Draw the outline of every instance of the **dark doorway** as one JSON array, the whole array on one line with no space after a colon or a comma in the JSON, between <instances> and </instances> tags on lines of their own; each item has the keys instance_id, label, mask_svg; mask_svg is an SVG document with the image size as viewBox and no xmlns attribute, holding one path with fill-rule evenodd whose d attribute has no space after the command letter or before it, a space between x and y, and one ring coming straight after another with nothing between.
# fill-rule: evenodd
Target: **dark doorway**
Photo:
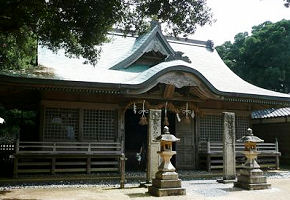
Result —
<instances>
[{"instance_id":1,"label":"dark doorway","mask_svg":"<svg viewBox=\"0 0 290 200\"><path fill-rule=\"evenodd\" d=\"M126 162L126 170L133 171L146 171L147 155L147 143L148 125L143 126L139 125L140 117L142 117L138 114L134 114L133 109L128 109L125 113L125 154L128 159ZM168 111L167 115L169 124L169 129L171 134L176 135L175 130L175 120L176 116L175 113ZM163 131L164 123L164 111L162 111L161 131ZM176 165L176 156L173 156L171 161L174 166ZM177 146L174 142L173 147L174 152ZM147 120L149 120L148 117L147 115Z\"/></svg>"},{"instance_id":2,"label":"dark doorway","mask_svg":"<svg viewBox=\"0 0 290 200\"><path fill-rule=\"evenodd\" d=\"M125 113L125 154L128 160L126 162L126 170L133 171L145 171L146 167L147 159L146 152L147 154L147 136L148 126L146 125L143 126L139 125L139 121L141 116L138 114L134 114L133 110L132 109L128 109Z\"/></svg>"},{"instance_id":3,"label":"dark doorway","mask_svg":"<svg viewBox=\"0 0 290 200\"><path fill-rule=\"evenodd\" d=\"M37 110L9 109L5 109L4 107L0 107L0 117L6 120L4 124L0 124L0 164L1 168L0 173L0 177L7 177L12 176L13 170L13 162L14 160L12 156L16 152L15 145L18 138L21 141L36 141L39 137L38 133L39 127L38 128L39 115Z\"/></svg>"}]
</instances>

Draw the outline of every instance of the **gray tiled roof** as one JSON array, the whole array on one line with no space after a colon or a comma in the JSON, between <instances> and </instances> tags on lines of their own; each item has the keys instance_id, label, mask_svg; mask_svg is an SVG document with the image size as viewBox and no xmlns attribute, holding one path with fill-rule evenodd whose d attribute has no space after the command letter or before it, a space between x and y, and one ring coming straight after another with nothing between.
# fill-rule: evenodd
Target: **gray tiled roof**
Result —
<instances>
[{"instance_id":1,"label":"gray tiled roof","mask_svg":"<svg viewBox=\"0 0 290 200\"><path fill-rule=\"evenodd\" d=\"M183 41L178 41L171 38L167 40L173 50L183 52L183 56L186 56L190 59L191 63L180 60L169 61L160 63L148 69L144 68L145 71L131 71L111 70L111 68L116 65L129 56L136 53L136 51L150 35L156 33L151 31L151 32L138 39L134 37L124 37L119 34L114 34L110 35L111 40L101 46L102 50L98 63L94 66L87 64L83 64L85 60L82 58L69 58L65 56L64 51L59 50L56 54L45 48L40 47L38 56L40 65L45 66L51 75L47 77L38 75L41 73L14 73L13 76L20 76L36 78L73 81L95 83L108 83L124 85L132 85L141 84L152 79L155 74L161 74L166 71L182 70L193 73L203 80L214 92L224 95L233 96L250 96L255 98L266 97L270 99L273 97L282 99L290 102L290 95L276 92L257 87L243 80L231 71L224 63L216 51L206 48L205 42Z\"/></svg>"},{"instance_id":2,"label":"gray tiled roof","mask_svg":"<svg viewBox=\"0 0 290 200\"><path fill-rule=\"evenodd\" d=\"M252 112L252 119L259 119L270 118L285 117L290 116L290 107L285 107L287 108L282 108L274 109L274 108L262 110Z\"/></svg>"}]
</instances>

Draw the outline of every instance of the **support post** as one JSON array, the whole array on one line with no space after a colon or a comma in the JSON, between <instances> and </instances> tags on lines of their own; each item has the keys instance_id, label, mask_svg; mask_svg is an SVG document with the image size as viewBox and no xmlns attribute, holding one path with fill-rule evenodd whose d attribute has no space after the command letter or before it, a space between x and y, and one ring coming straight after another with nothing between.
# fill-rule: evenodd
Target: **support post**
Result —
<instances>
[{"instance_id":1,"label":"support post","mask_svg":"<svg viewBox=\"0 0 290 200\"><path fill-rule=\"evenodd\" d=\"M155 176L155 174L158 170L159 162L159 156L156 152L160 150L160 146L159 142L154 141L160 134L161 136L161 110L150 109L149 114L148 133L148 141L147 160L147 164L146 183L150 183Z\"/></svg>"},{"instance_id":2,"label":"support post","mask_svg":"<svg viewBox=\"0 0 290 200\"><path fill-rule=\"evenodd\" d=\"M206 153L207 158L206 156L207 160L206 161L207 163L206 164L208 173L209 172L211 172L211 163L210 148L210 140L208 137L207 141L206 145L207 143L207 155Z\"/></svg>"},{"instance_id":3,"label":"support post","mask_svg":"<svg viewBox=\"0 0 290 200\"><path fill-rule=\"evenodd\" d=\"M120 188L123 189L125 185L126 180L125 179L125 164L126 158L124 153L123 152L120 158L120 176L121 174L120 183Z\"/></svg>"},{"instance_id":4,"label":"support post","mask_svg":"<svg viewBox=\"0 0 290 200\"><path fill-rule=\"evenodd\" d=\"M87 170L86 168L87 174L91 174L91 157L87 157Z\"/></svg>"},{"instance_id":5,"label":"support post","mask_svg":"<svg viewBox=\"0 0 290 200\"><path fill-rule=\"evenodd\" d=\"M276 168L277 170L280 169L279 160L279 151L278 144L278 140L279 139L275 138L275 144L276 158Z\"/></svg>"},{"instance_id":6,"label":"support post","mask_svg":"<svg viewBox=\"0 0 290 200\"><path fill-rule=\"evenodd\" d=\"M13 177L16 178L18 177L18 159L17 155L19 151L19 136L17 133L17 137L15 147L14 163L13 172Z\"/></svg>"},{"instance_id":7,"label":"support post","mask_svg":"<svg viewBox=\"0 0 290 200\"><path fill-rule=\"evenodd\" d=\"M18 157L16 156L14 156L14 163L13 176L14 178L18 178Z\"/></svg>"},{"instance_id":8,"label":"support post","mask_svg":"<svg viewBox=\"0 0 290 200\"><path fill-rule=\"evenodd\" d=\"M54 175L55 175L55 169L56 163L56 159L57 158L53 157L51 159L51 174Z\"/></svg>"}]
</instances>

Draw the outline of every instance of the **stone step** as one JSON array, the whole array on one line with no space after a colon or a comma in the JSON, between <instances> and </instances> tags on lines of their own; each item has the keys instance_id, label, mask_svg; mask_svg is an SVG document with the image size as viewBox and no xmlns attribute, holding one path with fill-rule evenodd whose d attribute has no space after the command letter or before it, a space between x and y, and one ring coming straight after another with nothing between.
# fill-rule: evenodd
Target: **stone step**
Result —
<instances>
[{"instance_id":1,"label":"stone step","mask_svg":"<svg viewBox=\"0 0 290 200\"><path fill-rule=\"evenodd\" d=\"M253 170L245 169L241 169L240 172L241 175L254 176L263 176L263 171L259 169L251 169Z\"/></svg>"},{"instance_id":2,"label":"stone step","mask_svg":"<svg viewBox=\"0 0 290 200\"><path fill-rule=\"evenodd\" d=\"M163 196L171 196L184 195L186 194L186 190L183 188L157 188L153 186L149 186L148 189L148 191L151 195L160 197Z\"/></svg>"},{"instance_id":3,"label":"stone step","mask_svg":"<svg viewBox=\"0 0 290 200\"><path fill-rule=\"evenodd\" d=\"M251 184L239 182L237 182L233 185L236 187L245 189L250 190L256 190L269 189L271 188L271 184L265 183L255 184Z\"/></svg>"},{"instance_id":4,"label":"stone step","mask_svg":"<svg viewBox=\"0 0 290 200\"><path fill-rule=\"evenodd\" d=\"M156 187L157 188L181 188L181 181L180 179L176 180L167 180L153 179L152 182L152 186Z\"/></svg>"},{"instance_id":5,"label":"stone step","mask_svg":"<svg viewBox=\"0 0 290 200\"><path fill-rule=\"evenodd\" d=\"M248 183L253 184L266 183L267 181L266 177L264 176L249 176L251 177L242 175L240 176L238 176L238 182Z\"/></svg>"}]
</instances>

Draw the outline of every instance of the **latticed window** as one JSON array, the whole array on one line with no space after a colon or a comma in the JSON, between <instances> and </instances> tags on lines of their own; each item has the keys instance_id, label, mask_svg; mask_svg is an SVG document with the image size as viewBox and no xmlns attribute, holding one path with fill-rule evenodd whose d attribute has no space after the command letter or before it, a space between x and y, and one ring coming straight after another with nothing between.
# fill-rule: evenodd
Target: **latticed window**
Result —
<instances>
[{"instance_id":1,"label":"latticed window","mask_svg":"<svg viewBox=\"0 0 290 200\"><path fill-rule=\"evenodd\" d=\"M200 120L200 141L207 141L207 139L210 139L210 141L221 141L222 139L222 117L219 115L204 115Z\"/></svg>"},{"instance_id":2,"label":"latticed window","mask_svg":"<svg viewBox=\"0 0 290 200\"><path fill-rule=\"evenodd\" d=\"M84 121L83 128L83 138L86 140L109 141L115 139L116 135L117 120L116 111L112 110L86 110L85 108L84 112L84 116L83 123Z\"/></svg>"},{"instance_id":3,"label":"latticed window","mask_svg":"<svg viewBox=\"0 0 290 200\"><path fill-rule=\"evenodd\" d=\"M46 140L75 140L78 138L79 128L79 110L77 109L55 108L46 108L45 111L45 116L44 133L43 138Z\"/></svg>"},{"instance_id":4,"label":"latticed window","mask_svg":"<svg viewBox=\"0 0 290 200\"><path fill-rule=\"evenodd\" d=\"M200 120L200 141L207 141L207 139L210 139L210 141L222 141L223 133L223 120L221 115L204 115ZM249 126L249 118L244 116L236 116L235 122L236 132L236 139L241 138L244 134L245 136L246 131Z\"/></svg>"},{"instance_id":5,"label":"latticed window","mask_svg":"<svg viewBox=\"0 0 290 200\"><path fill-rule=\"evenodd\" d=\"M47 141L70 141L79 139L89 141L113 141L116 139L117 127L117 110L86 109L83 110L78 108L73 109L61 108L55 108L47 107L45 110L45 119L44 128L43 139Z\"/></svg>"},{"instance_id":6,"label":"latticed window","mask_svg":"<svg viewBox=\"0 0 290 200\"><path fill-rule=\"evenodd\" d=\"M249 127L249 117L243 116L236 116L236 139L238 139L245 135L246 133L246 131Z\"/></svg>"}]
</instances>

